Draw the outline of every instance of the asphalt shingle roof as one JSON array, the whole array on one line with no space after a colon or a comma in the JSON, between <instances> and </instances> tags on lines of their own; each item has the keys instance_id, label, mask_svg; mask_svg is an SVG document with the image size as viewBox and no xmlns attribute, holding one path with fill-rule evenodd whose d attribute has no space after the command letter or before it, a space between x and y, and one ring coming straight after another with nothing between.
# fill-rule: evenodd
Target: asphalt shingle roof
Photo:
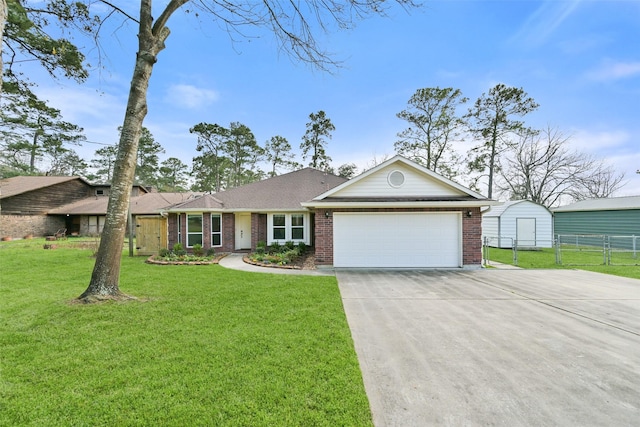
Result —
<instances>
[{"instance_id":1,"label":"asphalt shingle roof","mask_svg":"<svg viewBox=\"0 0 640 427\"><path fill-rule=\"evenodd\" d=\"M43 188L73 180L80 180L89 185L83 178L75 176L17 176L0 180L0 198L6 198Z\"/></svg>"},{"instance_id":2,"label":"asphalt shingle roof","mask_svg":"<svg viewBox=\"0 0 640 427\"><path fill-rule=\"evenodd\" d=\"M131 211L133 215L158 214L160 210L174 204L188 200L201 195L201 193L159 193L146 193L139 196L130 197ZM91 215L103 215L107 212L108 197L104 196L99 196L94 198L81 200L49 211L49 214Z\"/></svg>"},{"instance_id":3,"label":"asphalt shingle roof","mask_svg":"<svg viewBox=\"0 0 640 427\"><path fill-rule=\"evenodd\" d=\"M211 195L205 195L199 198L172 206L170 210L175 211L201 209L252 210L276 210L301 209L301 203L309 200L347 181L347 179L311 168L307 168L299 170Z\"/></svg>"}]
</instances>

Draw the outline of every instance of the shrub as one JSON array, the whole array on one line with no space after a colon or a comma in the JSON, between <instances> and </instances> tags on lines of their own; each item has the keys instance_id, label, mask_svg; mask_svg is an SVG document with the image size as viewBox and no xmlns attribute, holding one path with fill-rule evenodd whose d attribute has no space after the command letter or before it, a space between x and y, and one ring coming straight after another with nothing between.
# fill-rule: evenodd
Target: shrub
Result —
<instances>
[{"instance_id":1,"label":"shrub","mask_svg":"<svg viewBox=\"0 0 640 427\"><path fill-rule=\"evenodd\" d=\"M258 241L256 247L256 249L262 249L263 252L266 251L267 246L266 241Z\"/></svg>"},{"instance_id":2,"label":"shrub","mask_svg":"<svg viewBox=\"0 0 640 427\"><path fill-rule=\"evenodd\" d=\"M276 254L282 252L282 246L277 242L273 242L271 246L270 247L270 253Z\"/></svg>"},{"instance_id":3,"label":"shrub","mask_svg":"<svg viewBox=\"0 0 640 427\"><path fill-rule=\"evenodd\" d=\"M211 248L207 249L206 254L207 257L214 257L215 255L215 249L213 247L209 247Z\"/></svg>"},{"instance_id":4,"label":"shrub","mask_svg":"<svg viewBox=\"0 0 640 427\"><path fill-rule=\"evenodd\" d=\"M175 253L179 252L183 250L183 247L181 243L175 243L173 247L173 252Z\"/></svg>"},{"instance_id":5,"label":"shrub","mask_svg":"<svg viewBox=\"0 0 640 427\"><path fill-rule=\"evenodd\" d=\"M299 242L297 247L299 251L300 255L302 255L306 253L308 248L307 249L307 245L303 242Z\"/></svg>"},{"instance_id":6,"label":"shrub","mask_svg":"<svg viewBox=\"0 0 640 427\"><path fill-rule=\"evenodd\" d=\"M172 253L169 249L163 248L162 247L159 251L158 256L164 258L170 256Z\"/></svg>"},{"instance_id":7,"label":"shrub","mask_svg":"<svg viewBox=\"0 0 640 427\"><path fill-rule=\"evenodd\" d=\"M204 251L201 244L195 244L193 247L193 254L198 257L202 257L204 253Z\"/></svg>"},{"instance_id":8,"label":"shrub","mask_svg":"<svg viewBox=\"0 0 640 427\"><path fill-rule=\"evenodd\" d=\"M293 241L287 241L284 246L287 250L291 250L294 249L295 245Z\"/></svg>"}]
</instances>

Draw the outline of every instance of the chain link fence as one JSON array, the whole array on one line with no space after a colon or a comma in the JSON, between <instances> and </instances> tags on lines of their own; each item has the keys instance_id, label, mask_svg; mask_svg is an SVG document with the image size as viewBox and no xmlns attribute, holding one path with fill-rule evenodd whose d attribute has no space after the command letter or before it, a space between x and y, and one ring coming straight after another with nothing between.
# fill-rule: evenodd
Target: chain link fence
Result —
<instances>
[{"instance_id":1,"label":"chain link fence","mask_svg":"<svg viewBox=\"0 0 640 427\"><path fill-rule=\"evenodd\" d=\"M581 235L575 234L557 235L553 242L538 242L539 245L547 247L552 246L555 250L548 256L555 257L555 264L570 266L591 266L602 265L625 266L640 266L640 236L618 236L585 234ZM490 265L491 251L510 249L512 253L512 263L517 267L519 254L525 251L540 250L530 245L520 245L516 239L510 238L485 236L483 240L483 262L485 266Z\"/></svg>"}]
</instances>

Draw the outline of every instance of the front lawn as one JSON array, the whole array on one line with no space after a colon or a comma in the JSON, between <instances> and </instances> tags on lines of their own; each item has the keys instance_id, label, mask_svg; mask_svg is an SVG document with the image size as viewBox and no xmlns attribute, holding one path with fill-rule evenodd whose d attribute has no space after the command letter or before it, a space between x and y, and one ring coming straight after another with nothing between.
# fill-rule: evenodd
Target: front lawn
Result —
<instances>
[{"instance_id":1,"label":"front lawn","mask_svg":"<svg viewBox=\"0 0 640 427\"><path fill-rule=\"evenodd\" d=\"M93 265L92 250L75 247L73 239L59 243L56 250L43 250L41 239L0 243L0 425L41 426L106 425L325 426L372 426L368 403L335 278L248 273L228 270L216 265L190 266L162 266L145 264L143 258L122 257L121 290L142 299L134 302L93 305L69 304L86 289Z\"/></svg>"},{"instance_id":2,"label":"front lawn","mask_svg":"<svg viewBox=\"0 0 640 427\"><path fill-rule=\"evenodd\" d=\"M528 250L519 250L517 254L518 261L517 263L518 267L536 269L579 269L632 278L640 279L640 266L630 265L626 266L606 265L579 265L582 264L595 264L603 262L603 254L589 251L575 252L565 252L563 255L563 261L574 265L562 265L556 264L555 248L546 248L534 251ZM489 250L489 260L506 264L514 264L513 259L513 251L510 249L500 249L491 247Z\"/></svg>"}]
</instances>

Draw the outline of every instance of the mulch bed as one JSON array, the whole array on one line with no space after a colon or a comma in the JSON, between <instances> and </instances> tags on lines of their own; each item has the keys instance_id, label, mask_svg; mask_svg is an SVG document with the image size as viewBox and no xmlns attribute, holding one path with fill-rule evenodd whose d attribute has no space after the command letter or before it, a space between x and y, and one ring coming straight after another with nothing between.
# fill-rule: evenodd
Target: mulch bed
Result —
<instances>
[{"instance_id":1,"label":"mulch bed","mask_svg":"<svg viewBox=\"0 0 640 427\"><path fill-rule=\"evenodd\" d=\"M251 260L248 255L243 257L244 262L250 264L263 267L274 268L287 269L310 270L316 270L315 261L315 255L314 251L310 250L304 255L295 260L293 263L285 265L280 265L269 263L263 263Z\"/></svg>"},{"instance_id":2,"label":"mulch bed","mask_svg":"<svg viewBox=\"0 0 640 427\"><path fill-rule=\"evenodd\" d=\"M155 259L155 254L148 258L145 262L150 264L163 265L205 265L218 264L221 259L228 255L227 253L222 253L216 255L212 260L206 261L170 261L159 259Z\"/></svg>"}]
</instances>

